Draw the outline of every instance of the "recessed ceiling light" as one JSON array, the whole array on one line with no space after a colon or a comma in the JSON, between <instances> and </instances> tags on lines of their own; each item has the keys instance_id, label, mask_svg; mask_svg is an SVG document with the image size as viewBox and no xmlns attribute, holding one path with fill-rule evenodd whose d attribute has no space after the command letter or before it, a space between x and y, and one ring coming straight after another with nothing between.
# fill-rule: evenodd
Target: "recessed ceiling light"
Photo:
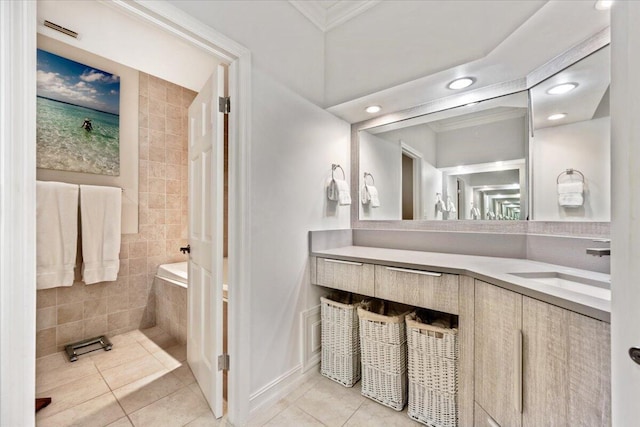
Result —
<instances>
[{"instance_id":1,"label":"recessed ceiling light","mask_svg":"<svg viewBox=\"0 0 640 427\"><path fill-rule=\"evenodd\" d=\"M475 79L471 77L464 77L452 81L446 86L450 89L455 90L463 89L472 85L475 81Z\"/></svg>"},{"instance_id":2,"label":"recessed ceiling light","mask_svg":"<svg viewBox=\"0 0 640 427\"><path fill-rule=\"evenodd\" d=\"M559 113L551 115L548 118L548 120L555 121L555 120L559 120L567 116L567 114L565 113Z\"/></svg>"},{"instance_id":3,"label":"recessed ceiling light","mask_svg":"<svg viewBox=\"0 0 640 427\"><path fill-rule=\"evenodd\" d=\"M381 111L381 106L377 105L371 105L373 106L369 106L364 110L368 113L373 114Z\"/></svg>"},{"instance_id":4,"label":"recessed ceiling light","mask_svg":"<svg viewBox=\"0 0 640 427\"><path fill-rule=\"evenodd\" d=\"M547 94L555 95L564 94L571 91L576 88L578 85L577 83L570 82L572 83L565 83L556 85L547 90Z\"/></svg>"},{"instance_id":5,"label":"recessed ceiling light","mask_svg":"<svg viewBox=\"0 0 640 427\"><path fill-rule=\"evenodd\" d=\"M613 1L614 0L597 0L595 4L595 8L598 10L608 10L612 7Z\"/></svg>"}]
</instances>

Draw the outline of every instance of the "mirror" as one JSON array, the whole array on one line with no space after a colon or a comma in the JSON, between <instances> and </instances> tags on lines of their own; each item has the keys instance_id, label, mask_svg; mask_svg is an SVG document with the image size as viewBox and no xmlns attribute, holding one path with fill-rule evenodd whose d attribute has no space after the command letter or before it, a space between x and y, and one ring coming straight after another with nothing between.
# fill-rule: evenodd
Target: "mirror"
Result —
<instances>
[{"instance_id":1,"label":"mirror","mask_svg":"<svg viewBox=\"0 0 640 427\"><path fill-rule=\"evenodd\" d=\"M610 73L610 46L606 46L530 89L533 121L533 131L530 139L532 162L533 219L544 221L610 221L610 122L609 99Z\"/></svg>"},{"instance_id":2,"label":"mirror","mask_svg":"<svg viewBox=\"0 0 640 427\"><path fill-rule=\"evenodd\" d=\"M524 91L359 131L359 219L364 220L526 220L528 209L527 169L529 124L527 91Z\"/></svg>"}]
</instances>

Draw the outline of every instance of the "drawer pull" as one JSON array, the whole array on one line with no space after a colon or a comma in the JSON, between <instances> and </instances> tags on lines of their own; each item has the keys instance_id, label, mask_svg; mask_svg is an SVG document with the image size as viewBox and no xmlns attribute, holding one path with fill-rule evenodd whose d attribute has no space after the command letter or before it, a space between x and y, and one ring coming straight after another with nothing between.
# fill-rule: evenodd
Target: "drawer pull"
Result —
<instances>
[{"instance_id":1,"label":"drawer pull","mask_svg":"<svg viewBox=\"0 0 640 427\"><path fill-rule=\"evenodd\" d=\"M487 417L487 422L490 427L500 427L500 425L494 420L490 417Z\"/></svg>"},{"instance_id":2,"label":"drawer pull","mask_svg":"<svg viewBox=\"0 0 640 427\"><path fill-rule=\"evenodd\" d=\"M342 260L328 259L324 259L325 262L340 264L352 265L357 266L361 266L364 264L363 263L347 261Z\"/></svg>"},{"instance_id":3,"label":"drawer pull","mask_svg":"<svg viewBox=\"0 0 640 427\"><path fill-rule=\"evenodd\" d=\"M392 271L408 273L422 275L437 277L441 277L443 273L440 273L425 271L407 269L392 267L386 267L387 270Z\"/></svg>"}]
</instances>

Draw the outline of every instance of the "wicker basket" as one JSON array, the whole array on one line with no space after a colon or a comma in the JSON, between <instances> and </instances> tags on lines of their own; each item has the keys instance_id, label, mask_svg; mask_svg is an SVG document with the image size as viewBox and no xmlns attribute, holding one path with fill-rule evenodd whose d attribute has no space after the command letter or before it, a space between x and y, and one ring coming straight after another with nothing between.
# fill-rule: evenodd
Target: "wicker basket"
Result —
<instances>
[{"instance_id":1,"label":"wicker basket","mask_svg":"<svg viewBox=\"0 0 640 427\"><path fill-rule=\"evenodd\" d=\"M405 332L406 328L404 319L408 312L396 315L386 316L370 312L358 307L358 316L360 320L360 340L362 360L362 395L398 411L403 409L407 401L407 352Z\"/></svg>"},{"instance_id":2,"label":"wicker basket","mask_svg":"<svg viewBox=\"0 0 640 427\"><path fill-rule=\"evenodd\" d=\"M359 326L357 312L359 304L344 304L325 298L321 298L321 318L322 322L321 335L322 350L321 357L321 374L347 387L353 387L361 378L360 348L359 341Z\"/></svg>"},{"instance_id":3,"label":"wicker basket","mask_svg":"<svg viewBox=\"0 0 640 427\"><path fill-rule=\"evenodd\" d=\"M458 329L442 328L422 323L415 320L415 313L406 316L408 353L409 403L408 414L411 418L428 426L437 427L458 427Z\"/></svg>"}]
</instances>

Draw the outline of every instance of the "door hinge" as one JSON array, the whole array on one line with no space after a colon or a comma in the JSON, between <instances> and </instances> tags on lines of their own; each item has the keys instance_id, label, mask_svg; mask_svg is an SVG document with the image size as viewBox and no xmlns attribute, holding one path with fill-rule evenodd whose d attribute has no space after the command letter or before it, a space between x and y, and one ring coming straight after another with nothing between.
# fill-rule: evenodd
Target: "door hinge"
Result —
<instances>
[{"instance_id":1,"label":"door hinge","mask_svg":"<svg viewBox=\"0 0 640 427\"><path fill-rule=\"evenodd\" d=\"M229 114L230 112L230 97L219 97L219 112L225 114Z\"/></svg>"},{"instance_id":2,"label":"door hinge","mask_svg":"<svg viewBox=\"0 0 640 427\"><path fill-rule=\"evenodd\" d=\"M221 371L228 371L229 369L229 364L230 362L229 355L225 353L218 356L218 370Z\"/></svg>"}]
</instances>

